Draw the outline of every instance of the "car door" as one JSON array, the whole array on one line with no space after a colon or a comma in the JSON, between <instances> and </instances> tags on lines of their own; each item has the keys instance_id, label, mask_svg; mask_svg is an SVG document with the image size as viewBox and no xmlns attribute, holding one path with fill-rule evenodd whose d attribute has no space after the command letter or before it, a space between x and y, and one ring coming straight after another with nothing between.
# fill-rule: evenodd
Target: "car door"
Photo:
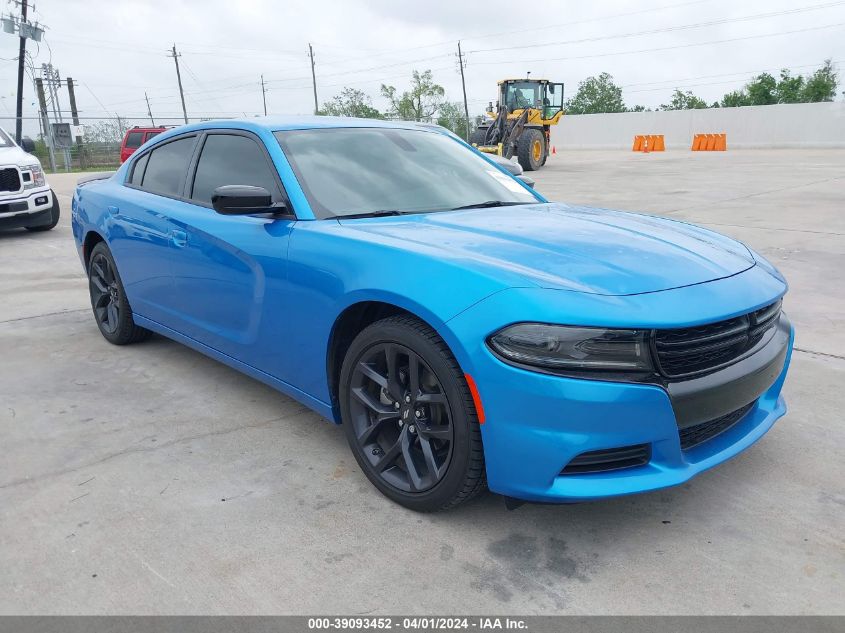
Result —
<instances>
[{"instance_id":1,"label":"car door","mask_svg":"<svg viewBox=\"0 0 845 633\"><path fill-rule=\"evenodd\" d=\"M277 172L262 141L250 133L231 130L207 132L203 137L186 184L185 201L171 208L171 219L176 230L184 232L184 239L174 243L172 268L178 307L179 331L208 346L273 375L278 377L286 311L284 285L287 273L287 249L289 236L295 222L295 218L269 215L235 216L221 215L212 210L211 199L214 188L225 185L248 185L264 187L270 192L274 202L287 201Z\"/></svg>"},{"instance_id":2,"label":"car door","mask_svg":"<svg viewBox=\"0 0 845 633\"><path fill-rule=\"evenodd\" d=\"M175 291L172 273L173 240L181 238L171 223L169 213L171 207L179 202L198 139L197 134L178 137L156 146L133 158L120 196L108 210L112 223L110 230L110 246L118 264L122 280L132 309L139 315L169 326L173 325Z\"/></svg>"}]
</instances>

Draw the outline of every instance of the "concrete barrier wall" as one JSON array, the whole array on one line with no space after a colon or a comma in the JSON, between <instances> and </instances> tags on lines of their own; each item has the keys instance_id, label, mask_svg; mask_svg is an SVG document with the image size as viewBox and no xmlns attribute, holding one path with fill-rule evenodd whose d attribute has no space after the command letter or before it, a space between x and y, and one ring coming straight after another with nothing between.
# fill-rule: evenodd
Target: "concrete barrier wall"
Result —
<instances>
[{"instance_id":1,"label":"concrete barrier wall","mask_svg":"<svg viewBox=\"0 0 845 633\"><path fill-rule=\"evenodd\" d=\"M667 149L690 148L694 133L727 133L727 148L845 148L845 102L772 105L673 111L583 115L565 115L558 126L552 128L551 140L556 149L631 149L634 136L642 134L664 134Z\"/></svg>"}]
</instances>

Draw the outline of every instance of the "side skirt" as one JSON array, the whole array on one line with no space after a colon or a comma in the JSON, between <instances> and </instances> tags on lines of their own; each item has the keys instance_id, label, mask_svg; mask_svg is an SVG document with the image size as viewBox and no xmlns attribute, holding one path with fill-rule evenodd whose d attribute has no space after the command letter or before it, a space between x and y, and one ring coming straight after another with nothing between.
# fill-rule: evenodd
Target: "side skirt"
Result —
<instances>
[{"instance_id":1,"label":"side skirt","mask_svg":"<svg viewBox=\"0 0 845 633\"><path fill-rule=\"evenodd\" d=\"M159 323L136 314L132 314L136 324L185 345L230 367L266 384L303 404L333 423L339 423L336 419L331 405L323 402L313 397L299 389L275 377L216 350L192 338L181 334Z\"/></svg>"}]
</instances>

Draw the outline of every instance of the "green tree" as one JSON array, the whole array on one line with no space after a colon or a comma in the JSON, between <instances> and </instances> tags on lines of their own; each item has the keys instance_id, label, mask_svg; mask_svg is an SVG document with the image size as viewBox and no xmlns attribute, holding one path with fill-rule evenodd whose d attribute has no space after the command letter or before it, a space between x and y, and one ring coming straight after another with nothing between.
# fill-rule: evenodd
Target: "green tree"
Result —
<instances>
[{"instance_id":1,"label":"green tree","mask_svg":"<svg viewBox=\"0 0 845 633\"><path fill-rule=\"evenodd\" d=\"M626 111L622 95L622 89L613 82L613 77L608 73L604 72L596 77L590 77L580 82L575 96L566 103L566 110L568 114L616 113Z\"/></svg>"},{"instance_id":2,"label":"green tree","mask_svg":"<svg viewBox=\"0 0 845 633\"><path fill-rule=\"evenodd\" d=\"M831 59L827 59L821 68L815 71L805 82L801 95L804 102L834 101L839 81L838 74L834 68Z\"/></svg>"},{"instance_id":3,"label":"green tree","mask_svg":"<svg viewBox=\"0 0 845 633\"><path fill-rule=\"evenodd\" d=\"M479 117L470 118L470 125L471 129L467 131L467 125L463 103L459 102L452 102L446 101L440 107L436 122L464 139L468 139L470 133L476 128L475 122Z\"/></svg>"},{"instance_id":4,"label":"green tree","mask_svg":"<svg viewBox=\"0 0 845 633\"><path fill-rule=\"evenodd\" d=\"M745 87L745 92L747 93L750 105L768 105L777 103L777 81L773 76L768 73L762 73L751 80Z\"/></svg>"},{"instance_id":5,"label":"green tree","mask_svg":"<svg viewBox=\"0 0 845 633\"><path fill-rule=\"evenodd\" d=\"M721 101L721 107L737 107L751 105L747 93L743 90L736 91L733 91L724 95Z\"/></svg>"},{"instance_id":6,"label":"green tree","mask_svg":"<svg viewBox=\"0 0 845 633\"><path fill-rule=\"evenodd\" d=\"M704 100L694 95L691 91L683 92L676 88L673 93L672 98L668 104L664 104L660 106L660 110L675 110L698 109L704 109L708 107Z\"/></svg>"},{"instance_id":7,"label":"green tree","mask_svg":"<svg viewBox=\"0 0 845 633\"><path fill-rule=\"evenodd\" d=\"M367 118L380 119L385 117L376 109L372 105L371 98L363 91L347 87L329 101L324 103L318 114L328 116L333 116Z\"/></svg>"},{"instance_id":8,"label":"green tree","mask_svg":"<svg viewBox=\"0 0 845 633\"><path fill-rule=\"evenodd\" d=\"M730 92L723 97L721 103L722 107L733 107L749 105L765 105L779 103L795 103L825 101L833 101L839 82L838 74L833 66L832 60L828 59L824 62L823 66L807 77L801 76L792 76L788 69L781 69L779 81L767 72L756 76L742 90Z\"/></svg>"},{"instance_id":9,"label":"green tree","mask_svg":"<svg viewBox=\"0 0 845 633\"><path fill-rule=\"evenodd\" d=\"M805 81L804 77L800 75L793 77L788 69L782 69L780 73L780 79L777 84L775 94L778 103L800 103L803 99L803 93Z\"/></svg>"},{"instance_id":10,"label":"green tree","mask_svg":"<svg viewBox=\"0 0 845 633\"><path fill-rule=\"evenodd\" d=\"M422 73L414 69L410 89L399 94L395 87L382 84L381 89L382 96L386 98L390 104L387 114L392 118L414 121L429 121L440 110L445 98L445 89L434 82L431 70L427 70Z\"/></svg>"}]
</instances>

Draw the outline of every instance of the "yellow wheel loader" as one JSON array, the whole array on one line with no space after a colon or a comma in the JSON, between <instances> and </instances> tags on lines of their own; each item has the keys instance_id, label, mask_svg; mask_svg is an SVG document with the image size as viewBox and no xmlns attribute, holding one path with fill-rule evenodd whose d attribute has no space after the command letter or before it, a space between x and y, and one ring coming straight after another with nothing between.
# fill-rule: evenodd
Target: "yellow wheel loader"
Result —
<instances>
[{"instance_id":1,"label":"yellow wheel loader","mask_svg":"<svg viewBox=\"0 0 845 633\"><path fill-rule=\"evenodd\" d=\"M547 161L550 145L550 126L557 125L563 113L563 102L564 84L542 79L527 79L507 79L498 82L499 94L495 110L491 101L487 109L488 118L470 135L470 142L482 152L500 155L509 159L515 156L525 171L537 170Z\"/></svg>"}]
</instances>

